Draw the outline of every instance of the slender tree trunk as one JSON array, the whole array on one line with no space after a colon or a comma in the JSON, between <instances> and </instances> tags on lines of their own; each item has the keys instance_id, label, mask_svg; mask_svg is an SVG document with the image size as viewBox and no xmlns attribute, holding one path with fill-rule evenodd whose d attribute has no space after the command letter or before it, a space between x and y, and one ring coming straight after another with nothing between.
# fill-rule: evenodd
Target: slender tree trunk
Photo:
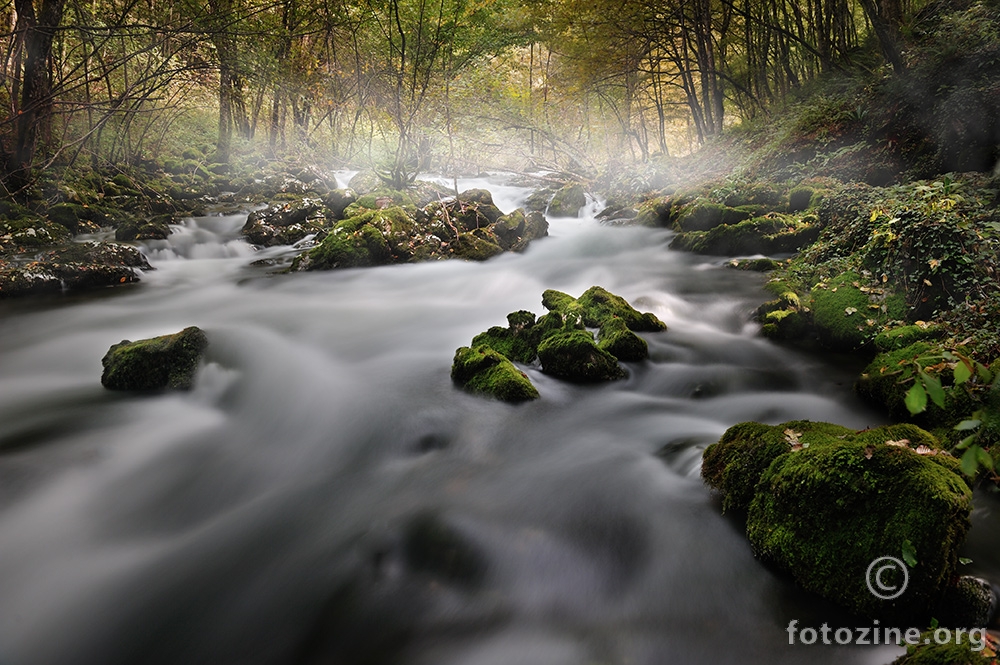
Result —
<instances>
[{"instance_id":1,"label":"slender tree trunk","mask_svg":"<svg viewBox=\"0 0 1000 665\"><path fill-rule=\"evenodd\" d=\"M39 141L46 142L50 137L53 107L52 90L52 45L55 32L62 18L65 0L42 0L37 13L31 0L15 0L15 8L18 14L18 24L23 31L24 52L19 106L14 150L8 161L7 170L15 190L27 184Z\"/></svg>"}]
</instances>

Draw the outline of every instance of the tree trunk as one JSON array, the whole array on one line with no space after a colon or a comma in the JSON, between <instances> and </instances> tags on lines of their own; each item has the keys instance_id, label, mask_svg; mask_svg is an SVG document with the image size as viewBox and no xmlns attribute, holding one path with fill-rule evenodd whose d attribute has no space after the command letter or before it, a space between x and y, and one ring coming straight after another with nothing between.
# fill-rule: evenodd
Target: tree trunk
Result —
<instances>
[{"instance_id":1,"label":"tree trunk","mask_svg":"<svg viewBox=\"0 0 1000 665\"><path fill-rule=\"evenodd\" d=\"M27 183L40 138L44 142L50 138L53 107L51 50L54 36L62 17L66 0L42 0L38 13L30 0L15 0L18 22L23 30L24 54L21 85L21 97L16 132L16 143L7 168L14 188L19 189Z\"/></svg>"},{"instance_id":2,"label":"tree trunk","mask_svg":"<svg viewBox=\"0 0 1000 665\"><path fill-rule=\"evenodd\" d=\"M871 23L885 58L890 63L897 74L903 72L905 68L899 47L900 35L900 26L902 19L902 13L897 0L860 0L866 15Z\"/></svg>"}]
</instances>

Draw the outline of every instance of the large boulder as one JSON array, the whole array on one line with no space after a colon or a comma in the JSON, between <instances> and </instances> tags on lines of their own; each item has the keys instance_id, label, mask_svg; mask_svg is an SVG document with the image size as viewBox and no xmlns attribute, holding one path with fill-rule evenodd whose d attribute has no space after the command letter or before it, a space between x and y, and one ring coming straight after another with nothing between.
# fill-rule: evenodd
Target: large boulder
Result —
<instances>
[{"instance_id":1,"label":"large boulder","mask_svg":"<svg viewBox=\"0 0 1000 665\"><path fill-rule=\"evenodd\" d=\"M133 342L126 340L112 346L102 360L104 369L101 379L102 385L109 390L144 391L171 389L176 390L187 390L193 387L195 373L208 345L208 339L202 330L196 327L189 327L177 333Z\"/></svg>"},{"instance_id":2,"label":"large boulder","mask_svg":"<svg viewBox=\"0 0 1000 665\"><path fill-rule=\"evenodd\" d=\"M955 459L940 449L937 439L914 425L894 425L858 432L831 424L798 421L776 426L747 423L737 425L706 450L702 473L708 484L722 491L725 508L747 508L747 535L756 556L788 573L804 588L865 617L904 621L927 620L955 577L959 548L970 525L971 491ZM906 562L909 581L903 596L883 600L869 591L867 579L870 563L887 555ZM887 571L880 580L890 586L902 584L901 571Z\"/></svg>"}]
</instances>

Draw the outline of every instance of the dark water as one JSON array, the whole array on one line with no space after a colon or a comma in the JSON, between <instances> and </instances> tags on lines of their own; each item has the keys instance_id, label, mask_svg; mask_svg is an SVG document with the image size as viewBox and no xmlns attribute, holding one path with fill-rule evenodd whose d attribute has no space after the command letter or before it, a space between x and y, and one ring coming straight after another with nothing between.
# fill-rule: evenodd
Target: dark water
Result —
<instances>
[{"instance_id":1,"label":"dark water","mask_svg":"<svg viewBox=\"0 0 1000 665\"><path fill-rule=\"evenodd\" d=\"M887 663L900 648L788 646L785 627L791 618L813 627L838 615L757 564L736 520L723 516L698 477L699 453L731 424L750 419L774 422L797 418L835 421L858 428L878 423L849 393L853 368L804 356L757 338L748 314L763 298L760 277L666 249L669 231L601 227L590 216L552 221L551 235L521 255L504 255L483 264L451 262L275 277L249 263L287 250L254 254L238 237L242 216L190 219L169 241L146 247L156 268L139 287L110 295L39 306L6 306L0 329L0 595L0 663L7 665L175 663L375 663L438 664ZM653 359L630 367L628 380L598 387L570 386L527 368L543 399L516 407L468 396L452 387L448 370L455 349L517 308L541 312L540 293L550 287L576 295L597 283L664 319L668 332L646 335ZM175 331L190 324L204 327L211 339L210 357L191 394L136 397L109 393L100 387L101 358L111 344ZM513 209L529 191L471 180L463 186L490 186L503 210Z\"/></svg>"}]
</instances>

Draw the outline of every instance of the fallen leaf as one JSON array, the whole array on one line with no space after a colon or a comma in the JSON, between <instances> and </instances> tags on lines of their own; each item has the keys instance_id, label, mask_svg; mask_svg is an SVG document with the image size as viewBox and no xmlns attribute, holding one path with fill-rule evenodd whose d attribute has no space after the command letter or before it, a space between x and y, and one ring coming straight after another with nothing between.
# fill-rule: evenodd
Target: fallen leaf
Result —
<instances>
[{"instance_id":1,"label":"fallen leaf","mask_svg":"<svg viewBox=\"0 0 1000 665\"><path fill-rule=\"evenodd\" d=\"M886 440L886 445L898 447L908 447L911 442L907 439L901 439L896 441L892 440Z\"/></svg>"}]
</instances>

